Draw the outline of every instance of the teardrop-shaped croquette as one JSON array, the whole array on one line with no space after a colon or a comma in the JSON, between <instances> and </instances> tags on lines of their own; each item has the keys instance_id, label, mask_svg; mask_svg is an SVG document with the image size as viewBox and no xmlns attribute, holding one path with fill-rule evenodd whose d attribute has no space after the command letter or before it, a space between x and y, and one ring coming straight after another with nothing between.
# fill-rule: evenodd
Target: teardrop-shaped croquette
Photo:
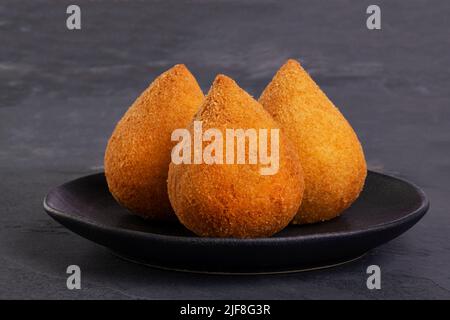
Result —
<instances>
[{"instance_id":1,"label":"teardrop-shaped croquette","mask_svg":"<svg viewBox=\"0 0 450 320\"><path fill-rule=\"evenodd\" d=\"M230 163L197 164L193 163L170 164L168 183L169 198L177 216L182 224L198 235L206 237L228 237L245 238L270 236L286 227L297 212L303 195L303 174L296 150L283 131L279 130L278 151L279 149L278 167L275 174L261 174L268 165L260 162L251 165L249 161L242 164ZM279 129L278 125L261 105L242 89L231 79L220 74L215 80L200 110L193 120L202 122L203 130L216 129L223 133L228 129L268 129L266 130ZM249 159L249 146L245 150L245 158ZM188 129L193 134L195 121ZM223 158L227 152L223 142Z\"/></svg>"},{"instance_id":2,"label":"teardrop-shaped croquette","mask_svg":"<svg viewBox=\"0 0 450 320\"><path fill-rule=\"evenodd\" d=\"M148 218L165 220L176 219L170 204L167 193L167 176L170 160L171 150L174 144L171 140L171 134L174 129L187 126L203 101L204 96L195 78L184 65L176 65L169 70L160 75L136 100L118 123L107 145L104 162L106 179L110 191L117 201L132 212L143 217Z\"/></svg>"},{"instance_id":3,"label":"teardrop-shaped croquette","mask_svg":"<svg viewBox=\"0 0 450 320\"><path fill-rule=\"evenodd\" d=\"M328 220L339 215L357 199L363 187L367 172L363 149L353 129L344 117L296 60L289 60L280 69L261 95L259 101L288 134L297 149L304 172L305 178L305 196L299 211L293 222L298 224L311 223Z\"/></svg>"}]
</instances>

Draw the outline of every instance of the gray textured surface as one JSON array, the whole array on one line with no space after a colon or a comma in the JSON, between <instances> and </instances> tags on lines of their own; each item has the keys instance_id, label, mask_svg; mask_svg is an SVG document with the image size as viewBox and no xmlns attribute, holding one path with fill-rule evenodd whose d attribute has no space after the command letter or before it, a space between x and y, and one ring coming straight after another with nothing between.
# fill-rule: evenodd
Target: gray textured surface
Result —
<instances>
[{"instance_id":1,"label":"gray textured surface","mask_svg":"<svg viewBox=\"0 0 450 320\"><path fill-rule=\"evenodd\" d=\"M449 23L450 1L375 1L382 6L382 31L368 31L365 27L365 9L370 2L360 1L190 1L186 2L92 1L76 1L82 8L82 31L70 32L65 27L65 8L70 3L61 1L0 1L0 231L0 298L143 298L166 299L189 298L306 298L450 298L449 196L450 192L450 50ZM138 94L157 74L175 63L186 63L206 91L215 74L220 72L231 76L252 94L257 96L279 66L288 57L299 58L354 126L363 143L370 168L410 179L425 189L431 201L431 209L426 217L406 234L375 250L358 262L333 269L307 273L276 276L235 277L203 276L153 270L121 261L102 248L65 230L43 213L41 202L49 188L74 178L101 170L104 147L115 123ZM82 267L82 291L68 291L65 285L65 268L72 263ZM365 269L372 263L382 267L382 291L367 291Z\"/></svg>"}]
</instances>

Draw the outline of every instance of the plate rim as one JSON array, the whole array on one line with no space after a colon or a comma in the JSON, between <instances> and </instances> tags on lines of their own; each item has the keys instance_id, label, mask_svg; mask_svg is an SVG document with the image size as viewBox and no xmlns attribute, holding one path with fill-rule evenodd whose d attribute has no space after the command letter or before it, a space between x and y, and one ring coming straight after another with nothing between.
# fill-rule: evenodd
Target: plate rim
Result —
<instances>
[{"instance_id":1,"label":"plate rim","mask_svg":"<svg viewBox=\"0 0 450 320\"><path fill-rule=\"evenodd\" d=\"M210 271L195 269L190 269L173 267L148 263L133 259L121 254L111 249L110 250L111 254L125 261L151 268L166 271L186 273L194 274L207 275L230 276L249 276L258 275L256 276L265 275L283 275L308 272L328 269L350 264L364 258L370 250L364 252L348 259L332 263L302 268L296 269L298 268L269 271L255 271L251 272L239 271Z\"/></svg>"},{"instance_id":2,"label":"plate rim","mask_svg":"<svg viewBox=\"0 0 450 320\"><path fill-rule=\"evenodd\" d=\"M420 206L406 215L402 217L386 223L382 223L368 228L346 231L327 232L327 233L296 236L278 237L246 238L224 238L170 235L113 227L98 223L88 218L80 219L74 214L67 213L52 207L48 203L48 199L50 195L58 189L70 183L91 177L104 174L104 172L99 172L87 175L71 180L52 188L45 196L43 202L44 211L59 222L57 218L66 219L70 219L93 228L97 228L108 232L121 234L125 233L131 236L147 239L151 238L168 242L178 243L182 242L186 244L200 243L222 245L233 245L238 242L242 245L266 244L281 243L297 243L300 241L323 240L328 238L341 237L354 237L359 235L382 231L394 227L400 223L406 223L413 219L420 220L428 210L430 206L430 202L424 191L415 184L406 179L378 172L369 169L367 173L383 176L387 178L401 181L412 186L419 196L421 201Z\"/></svg>"}]
</instances>

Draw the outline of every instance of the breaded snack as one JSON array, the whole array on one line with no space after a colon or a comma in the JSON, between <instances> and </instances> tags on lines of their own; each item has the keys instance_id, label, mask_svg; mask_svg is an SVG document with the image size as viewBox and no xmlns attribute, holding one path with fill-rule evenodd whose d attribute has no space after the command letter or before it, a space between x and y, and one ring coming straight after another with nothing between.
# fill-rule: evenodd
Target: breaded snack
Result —
<instances>
[{"instance_id":1,"label":"breaded snack","mask_svg":"<svg viewBox=\"0 0 450 320\"><path fill-rule=\"evenodd\" d=\"M367 172L366 164L362 147L353 129L339 111L300 65L296 60L288 60L280 69L261 95L259 101L281 126L292 140L298 151L305 177L305 195L300 209L293 222L297 224L312 223L331 219L339 215L355 201L362 190Z\"/></svg>"},{"instance_id":2,"label":"breaded snack","mask_svg":"<svg viewBox=\"0 0 450 320\"><path fill-rule=\"evenodd\" d=\"M118 123L107 145L104 161L105 173L109 189L112 194L119 203L137 215L147 218L167 220L176 218L170 205L167 193L167 176L170 160L171 150L174 144L171 140L171 134L174 129L187 126L203 101L204 96L195 78L184 65L176 65L169 70L160 75L136 100Z\"/></svg>"},{"instance_id":3,"label":"breaded snack","mask_svg":"<svg viewBox=\"0 0 450 320\"><path fill-rule=\"evenodd\" d=\"M180 222L199 236L210 237L224 237L247 238L270 236L286 227L297 212L300 205L304 189L302 169L295 149L283 131L279 130L279 148L279 164L277 172L271 175L263 175L261 169L268 167L260 162L252 164L247 161L243 164L232 163L194 164L170 164L168 183L169 199ZM202 121L203 131L214 128L224 133L226 129L276 129L280 127L261 105L241 89L232 79L218 74L204 102L188 130L193 134L195 122ZM249 159L250 143L245 149L245 158ZM270 132L268 146L273 142ZM223 155L225 159L226 149L224 141ZM203 148L210 143L203 141ZM237 155L237 143L233 152Z\"/></svg>"}]
</instances>

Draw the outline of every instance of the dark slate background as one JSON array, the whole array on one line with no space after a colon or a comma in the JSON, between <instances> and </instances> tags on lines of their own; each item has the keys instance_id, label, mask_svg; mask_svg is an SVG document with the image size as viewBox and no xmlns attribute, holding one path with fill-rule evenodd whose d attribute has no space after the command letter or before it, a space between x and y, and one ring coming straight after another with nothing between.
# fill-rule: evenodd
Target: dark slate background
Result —
<instances>
[{"instance_id":1,"label":"dark slate background","mask_svg":"<svg viewBox=\"0 0 450 320\"><path fill-rule=\"evenodd\" d=\"M450 298L450 244L449 240L450 154L450 1L443 1L229 1L72 1L82 8L82 31L68 31L65 26L67 1L9 1L1 0L0 8L0 298L110 298L125 299L140 298L163 299L194 298L270 298L283 299L350 298L373 299L396 298ZM69 180L102 170L103 151L112 129L127 107L155 76L176 63L185 63L196 76L205 92L216 73L224 73L234 78L245 89L257 96L281 64L289 57L300 59L305 66L353 125L363 143L370 169L411 179L425 190L431 200L431 209L421 222L401 237L373 251L357 262L332 269L298 274L263 276L215 276L187 274L155 270L119 260L106 250L68 231L49 218L43 211L42 200L49 188ZM382 31L368 31L365 25L366 7L374 2L382 7ZM366 287L366 267L376 263L382 268L382 290L370 292ZM76 264L82 268L82 290L66 290L66 266Z\"/></svg>"}]
</instances>

